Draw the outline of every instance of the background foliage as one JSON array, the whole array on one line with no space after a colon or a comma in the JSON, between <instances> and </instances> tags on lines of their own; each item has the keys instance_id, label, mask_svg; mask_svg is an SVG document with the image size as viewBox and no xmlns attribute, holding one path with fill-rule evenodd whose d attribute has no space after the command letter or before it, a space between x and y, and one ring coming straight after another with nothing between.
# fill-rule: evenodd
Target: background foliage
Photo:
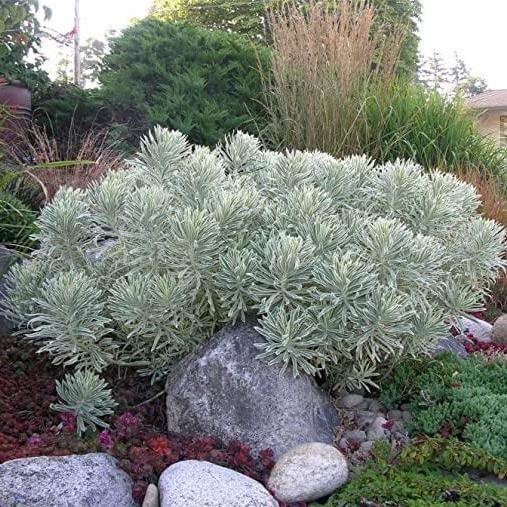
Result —
<instances>
[{"instance_id":1,"label":"background foliage","mask_svg":"<svg viewBox=\"0 0 507 507\"><path fill-rule=\"evenodd\" d=\"M103 96L106 102L115 112L115 121L128 124L129 132L134 138L156 124L180 130L188 135L192 142L212 146L227 133L236 128L256 133L262 126L261 86L258 65L267 63L267 50L255 47L239 35L220 31L211 31L181 23L166 22L148 17L124 31L122 35L111 42L111 53L105 58L103 71L100 76Z\"/></svg>"}]
</instances>

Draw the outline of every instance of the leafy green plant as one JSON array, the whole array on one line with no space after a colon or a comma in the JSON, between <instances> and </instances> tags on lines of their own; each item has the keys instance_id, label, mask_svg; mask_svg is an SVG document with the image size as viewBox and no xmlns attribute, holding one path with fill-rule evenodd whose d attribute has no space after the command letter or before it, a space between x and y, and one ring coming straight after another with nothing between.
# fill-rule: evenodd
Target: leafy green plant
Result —
<instances>
[{"instance_id":1,"label":"leafy green plant","mask_svg":"<svg viewBox=\"0 0 507 507\"><path fill-rule=\"evenodd\" d=\"M152 18L146 18L125 30L121 36L112 40L110 53L104 60L104 67L99 77L102 85L101 93L107 106L117 112L113 119L116 123L127 124L133 142L137 142L140 134L157 124L179 130L188 135L191 141L198 144L213 145L231 130L239 128L254 133L263 125L261 99L261 80L258 70L259 64L267 64L267 48L257 48L249 41L236 34L219 31L211 31L183 23L162 21Z\"/></svg>"},{"instance_id":2,"label":"leafy green plant","mask_svg":"<svg viewBox=\"0 0 507 507\"><path fill-rule=\"evenodd\" d=\"M6 244L12 247L24 250L33 246L33 242L30 236L36 232L35 219L35 214L30 210L18 199L13 195L6 192L0 191L0 244Z\"/></svg>"},{"instance_id":3,"label":"leafy green plant","mask_svg":"<svg viewBox=\"0 0 507 507\"><path fill-rule=\"evenodd\" d=\"M485 361L479 357L470 357L464 360L450 354L444 354L417 367L409 364L397 369L392 377L386 381L386 387L381 394L382 400L391 405L409 401L413 418L408 424L409 430L414 433L423 433L434 435L441 432L454 434L475 446L507 461L507 363L500 361Z\"/></svg>"},{"instance_id":4,"label":"leafy green plant","mask_svg":"<svg viewBox=\"0 0 507 507\"><path fill-rule=\"evenodd\" d=\"M392 453L384 446L376 444L373 450L373 458L367 462L364 470L357 474L350 482L334 493L324 505L328 507L355 507L361 505L374 505L378 507L398 506L411 507L430 507L451 504L462 507L473 506L493 507L503 505L507 502L507 490L502 487L473 481L464 473L463 468L470 468L468 463L463 467L456 463L449 472L445 467L441 467L441 461L436 454L430 453L425 456L417 446L409 446L400 457ZM418 453L422 458L418 462L405 457ZM467 454L477 452L471 448L460 449L461 457L466 450ZM507 463L496 460L498 466L505 472ZM446 443L438 441L437 447L442 448ZM322 504L313 503L311 507L317 507ZM453 449L456 449L456 443L452 443ZM489 471L490 467L487 463L485 468ZM490 461L495 462L495 458L489 458ZM488 458L484 458L488 464Z\"/></svg>"},{"instance_id":5,"label":"leafy green plant","mask_svg":"<svg viewBox=\"0 0 507 507\"><path fill-rule=\"evenodd\" d=\"M259 316L258 331L266 340L258 345L262 358L296 374L325 372L336 384L372 386L381 372L404 357L416 357L431 350L448 331L448 320L479 307L485 285L503 265L503 230L497 223L482 218L476 211L480 201L473 187L448 174L426 173L420 166L404 161L377 167L362 155L341 160L316 152L277 153L262 150L256 138L239 132L213 151L203 147L191 147L182 133L157 128L145 140L129 171L111 172L89 191L62 189L38 219L40 248L31 261L16 267L7 277L7 314L29 339L34 339L59 362L75 362L101 370L108 364L136 366L141 374L160 379L174 363L223 326L254 312Z\"/></svg>"},{"instance_id":6,"label":"leafy green plant","mask_svg":"<svg viewBox=\"0 0 507 507\"><path fill-rule=\"evenodd\" d=\"M79 435L83 433L88 428L94 431L97 426L107 428L109 425L101 418L113 414L113 409L117 405L111 397L111 390L107 388L107 384L92 371L81 370L73 374L67 374L64 380L56 382L57 386L56 389L58 395L64 402L50 405L52 409L61 412L69 412L75 415L76 419L76 428Z\"/></svg>"}]
</instances>

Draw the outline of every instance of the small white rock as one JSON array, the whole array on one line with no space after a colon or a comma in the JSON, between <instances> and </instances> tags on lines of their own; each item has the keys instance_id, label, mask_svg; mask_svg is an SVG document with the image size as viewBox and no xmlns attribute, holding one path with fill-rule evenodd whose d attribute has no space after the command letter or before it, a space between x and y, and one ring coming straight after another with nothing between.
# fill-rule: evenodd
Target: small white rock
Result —
<instances>
[{"instance_id":1,"label":"small white rock","mask_svg":"<svg viewBox=\"0 0 507 507\"><path fill-rule=\"evenodd\" d=\"M142 506L143 507L159 507L159 494L157 486L154 484L149 484L144 499Z\"/></svg>"},{"instance_id":2,"label":"small white rock","mask_svg":"<svg viewBox=\"0 0 507 507\"><path fill-rule=\"evenodd\" d=\"M270 489L278 500L288 503L299 502L306 502L318 499L330 494L344 484L348 477L348 468L347 461L340 451L332 446L321 443L307 443L296 447L283 454L272 469L268 483Z\"/></svg>"},{"instance_id":3,"label":"small white rock","mask_svg":"<svg viewBox=\"0 0 507 507\"><path fill-rule=\"evenodd\" d=\"M489 323L480 319L473 318L469 318L461 317L461 325L471 333L478 341L487 343L492 341L492 330L493 326Z\"/></svg>"}]
</instances>

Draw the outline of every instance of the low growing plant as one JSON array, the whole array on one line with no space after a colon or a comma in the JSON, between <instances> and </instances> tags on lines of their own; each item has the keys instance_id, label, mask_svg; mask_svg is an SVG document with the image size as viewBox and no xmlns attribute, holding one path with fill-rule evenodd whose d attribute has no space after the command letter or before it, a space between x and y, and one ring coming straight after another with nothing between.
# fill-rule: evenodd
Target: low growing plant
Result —
<instances>
[{"instance_id":1,"label":"low growing plant","mask_svg":"<svg viewBox=\"0 0 507 507\"><path fill-rule=\"evenodd\" d=\"M324 506L329 507L348 507L365 506L385 507L392 506L415 507L431 507L452 504L453 506L466 507L470 506L499 507L507 503L507 490L500 486L475 482L464 472L468 465L462 466L457 465L452 467L452 472L448 472L436 455L419 450L417 445L408 447L400 456L392 453L383 444L376 444L370 459L363 470L347 484L331 496ZM422 457L419 461L406 457L415 454ZM503 462L499 465L505 470L507 463ZM317 507L322 504L313 503L311 507ZM439 447L446 447L440 441ZM470 453L474 449L465 449Z\"/></svg>"},{"instance_id":2,"label":"low growing plant","mask_svg":"<svg viewBox=\"0 0 507 507\"><path fill-rule=\"evenodd\" d=\"M321 152L264 152L255 138L239 132L214 150L190 146L183 134L158 128L144 142L129 171L113 172L89 191L62 189L51 204L42 210L38 222L40 247L28 262L14 267L7 277L7 313L28 340L35 340L41 351L49 352L57 363L100 371L110 365L131 366L154 380L163 377L174 363L223 326L257 313L260 357L297 375L325 373L334 386L374 385L381 370L408 356L418 356L431 350L439 339L447 334L449 319L480 307L485 285L503 265L503 229L476 213L480 201L473 187L448 174L428 173L413 163L399 161L379 167L362 155L339 161Z\"/></svg>"},{"instance_id":3,"label":"low growing plant","mask_svg":"<svg viewBox=\"0 0 507 507\"><path fill-rule=\"evenodd\" d=\"M474 446L507 461L507 363L499 358L487 360L479 355L474 355L464 360L452 354L443 354L432 360L416 366L408 364L396 370L392 378L386 381L386 387L382 393L382 400L389 406L409 401L413 418L406 426L413 433L453 435L460 437Z\"/></svg>"}]
</instances>

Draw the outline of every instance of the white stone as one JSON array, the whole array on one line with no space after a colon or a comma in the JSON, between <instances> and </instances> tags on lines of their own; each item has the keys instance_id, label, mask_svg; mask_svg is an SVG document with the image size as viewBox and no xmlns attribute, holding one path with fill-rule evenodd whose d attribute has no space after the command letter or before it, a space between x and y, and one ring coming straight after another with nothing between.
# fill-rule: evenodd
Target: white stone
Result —
<instances>
[{"instance_id":1,"label":"white stone","mask_svg":"<svg viewBox=\"0 0 507 507\"><path fill-rule=\"evenodd\" d=\"M492 333L492 338L495 343L500 344L507 344L507 314L503 314L495 321L493 326Z\"/></svg>"},{"instance_id":2,"label":"white stone","mask_svg":"<svg viewBox=\"0 0 507 507\"><path fill-rule=\"evenodd\" d=\"M16 507L20 506L33 507L135 507L132 495L132 481L128 475L118 467L115 459L104 453L91 453L93 454L62 456L58 457L38 457L17 459L0 464L0 507Z\"/></svg>"},{"instance_id":3,"label":"white stone","mask_svg":"<svg viewBox=\"0 0 507 507\"><path fill-rule=\"evenodd\" d=\"M159 494L157 486L154 484L149 484L143 502L142 507L159 507Z\"/></svg>"},{"instance_id":4,"label":"white stone","mask_svg":"<svg viewBox=\"0 0 507 507\"><path fill-rule=\"evenodd\" d=\"M185 460L170 466L162 473L159 479L160 507L278 507L278 503L260 483L246 476L232 470L205 461Z\"/></svg>"},{"instance_id":5,"label":"white stone","mask_svg":"<svg viewBox=\"0 0 507 507\"><path fill-rule=\"evenodd\" d=\"M461 326L474 336L478 341L487 343L492 341L492 325L485 321L479 319L473 318L469 318L461 317Z\"/></svg>"},{"instance_id":6,"label":"white stone","mask_svg":"<svg viewBox=\"0 0 507 507\"><path fill-rule=\"evenodd\" d=\"M348 467L346 458L335 447L325 444L315 442L298 446L285 453L277 462L271 472L268 484L269 488L278 500L288 503L299 502L306 502L319 499L331 493L346 483L348 476Z\"/></svg>"}]
</instances>

